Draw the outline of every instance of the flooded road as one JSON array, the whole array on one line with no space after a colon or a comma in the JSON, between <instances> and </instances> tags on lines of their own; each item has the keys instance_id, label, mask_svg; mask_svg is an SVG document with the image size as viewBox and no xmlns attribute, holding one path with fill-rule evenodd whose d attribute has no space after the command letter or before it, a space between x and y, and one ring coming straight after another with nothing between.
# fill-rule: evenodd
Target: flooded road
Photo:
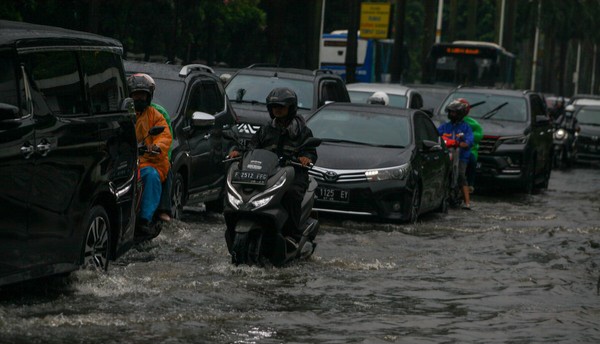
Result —
<instances>
[{"instance_id":1,"label":"flooded road","mask_svg":"<svg viewBox=\"0 0 600 344\"><path fill-rule=\"evenodd\" d=\"M315 254L311 259L281 269L232 266L224 241L224 221L221 215L189 211L183 220L172 223L152 242L133 249L112 265L108 273L79 271L66 278L47 279L0 290L0 343L396 343L600 343L600 170L579 168L567 171L553 171L548 190L535 195L474 195L474 211L452 210L446 215L428 214L416 225L389 224L321 215L322 225Z\"/></svg>"}]
</instances>

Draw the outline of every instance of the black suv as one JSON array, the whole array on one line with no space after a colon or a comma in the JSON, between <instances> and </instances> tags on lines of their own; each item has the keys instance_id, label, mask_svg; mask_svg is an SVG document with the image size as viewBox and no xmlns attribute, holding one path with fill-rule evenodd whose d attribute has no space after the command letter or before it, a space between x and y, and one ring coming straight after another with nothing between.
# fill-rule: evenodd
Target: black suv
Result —
<instances>
[{"instance_id":1,"label":"black suv","mask_svg":"<svg viewBox=\"0 0 600 344\"><path fill-rule=\"evenodd\" d=\"M519 188L528 193L537 187L546 188L548 184L552 167L552 161L553 127L545 109L544 100L540 94L530 91L494 89L484 88L457 88L450 93L438 110L437 123L447 121L446 117L445 108L448 103L457 98L465 98L473 106L468 115L478 121L482 127L484 136L480 143L476 185L484 188L499 187Z\"/></svg>"},{"instance_id":2,"label":"black suv","mask_svg":"<svg viewBox=\"0 0 600 344\"><path fill-rule=\"evenodd\" d=\"M239 134L242 139L248 139L264 124L269 123L270 119L266 106L266 97L271 90L277 87L287 87L295 91L298 97L298 113L306 116L328 102L351 102L344 82L341 77L328 70L311 70L290 68L264 67L257 64L249 67L240 69L227 81L226 88L227 94L232 103L239 121L238 128Z\"/></svg>"},{"instance_id":3,"label":"black suv","mask_svg":"<svg viewBox=\"0 0 600 344\"><path fill-rule=\"evenodd\" d=\"M152 102L163 106L167 111L171 119L173 138L171 159L173 176L172 199L172 216L178 219L184 205L205 204L208 210L221 212L224 202L225 165L221 162L227 153L227 140L223 139L221 134L224 126L233 126L236 122L235 115L225 94L223 83L210 67L197 64L181 66L153 63L125 61L126 74L145 73L151 76L156 82L156 88Z\"/></svg>"},{"instance_id":4,"label":"black suv","mask_svg":"<svg viewBox=\"0 0 600 344\"><path fill-rule=\"evenodd\" d=\"M0 20L0 177L3 184L0 190L0 285L49 275L67 273L86 264L106 269L109 261L124 253L134 243L136 179L138 167L134 120L136 114L128 111L127 86L121 57L123 49L118 41L96 35L46 26Z\"/></svg>"}]
</instances>

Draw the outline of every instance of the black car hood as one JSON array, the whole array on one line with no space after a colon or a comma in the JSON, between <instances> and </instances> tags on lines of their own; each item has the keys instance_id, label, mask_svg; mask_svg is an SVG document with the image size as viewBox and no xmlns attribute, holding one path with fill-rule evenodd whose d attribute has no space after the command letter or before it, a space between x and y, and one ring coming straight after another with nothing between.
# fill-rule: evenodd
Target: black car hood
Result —
<instances>
[{"instance_id":1,"label":"black car hood","mask_svg":"<svg viewBox=\"0 0 600 344\"><path fill-rule=\"evenodd\" d=\"M479 123L483 130L483 134L486 136L519 136L524 134L528 123L520 122L500 121L490 120L476 119Z\"/></svg>"},{"instance_id":2,"label":"black car hood","mask_svg":"<svg viewBox=\"0 0 600 344\"><path fill-rule=\"evenodd\" d=\"M410 161L411 155L411 148L385 148L346 143L321 142L323 143L317 148L318 158L316 165L320 167L334 169L349 169L353 170L392 167L401 165Z\"/></svg>"},{"instance_id":3,"label":"black car hood","mask_svg":"<svg viewBox=\"0 0 600 344\"><path fill-rule=\"evenodd\" d=\"M240 123L247 123L257 125L262 125L270 123L270 118L265 104L259 103L254 104L248 103L241 103L231 102L231 106L233 107L238 118ZM297 114L306 115L309 110L299 109Z\"/></svg>"},{"instance_id":4,"label":"black car hood","mask_svg":"<svg viewBox=\"0 0 600 344\"><path fill-rule=\"evenodd\" d=\"M579 135L584 136L600 136L600 126L596 126L583 124L580 124L580 131Z\"/></svg>"}]
</instances>

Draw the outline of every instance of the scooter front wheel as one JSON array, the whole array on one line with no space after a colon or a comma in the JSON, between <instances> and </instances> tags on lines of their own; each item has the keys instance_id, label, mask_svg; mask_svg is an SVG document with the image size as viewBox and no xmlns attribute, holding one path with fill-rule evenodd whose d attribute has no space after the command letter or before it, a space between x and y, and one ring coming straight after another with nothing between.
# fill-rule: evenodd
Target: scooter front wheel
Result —
<instances>
[{"instance_id":1,"label":"scooter front wheel","mask_svg":"<svg viewBox=\"0 0 600 344\"><path fill-rule=\"evenodd\" d=\"M235 233L233 246L232 251L232 263L237 265L242 264L248 264L248 255L249 237L249 233Z\"/></svg>"}]
</instances>

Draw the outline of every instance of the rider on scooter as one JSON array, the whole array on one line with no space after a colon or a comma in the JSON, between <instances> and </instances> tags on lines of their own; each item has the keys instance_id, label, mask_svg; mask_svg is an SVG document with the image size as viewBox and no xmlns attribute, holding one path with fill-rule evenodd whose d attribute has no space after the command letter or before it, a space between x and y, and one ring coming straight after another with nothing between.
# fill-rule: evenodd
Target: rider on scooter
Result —
<instances>
[{"instance_id":1,"label":"rider on scooter","mask_svg":"<svg viewBox=\"0 0 600 344\"><path fill-rule=\"evenodd\" d=\"M134 101L136 116L136 136L139 143L143 140L148 152L139 156L141 177L143 185L143 192L136 227L136 234L143 236L152 235L150 228L154 213L159 205L162 189L162 184L165 180L170 167L168 153L172 140L172 135L166 120L160 112L150 105L155 87L150 77L145 74L139 73L128 77L128 84L130 96ZM156 126L163 126L165 131L155 136L148 135L149 129Z\"/></svg>"},{"instance_id":2,"label":"rider on scooter","mask_svg":"<svg viewBox=\"0 0 600 344\"><path fill-rule=\"evenodd\" d=\"M450 121L443 124L438 127L438 131L441 136L449 136L450 139L459 141L459 170L458 181L462 189L464 200L463 209L470 209L470 201L469 188L466 179L466 171L470 158L471 153L470 150L474 141L473 132L470 126L463 119L467 115L469 108L469 104L458 100L454 100L445 107L448 117Z\"/></svg>"},{"instance_id":3,"label":"rider on scooter","mask_svg":"<svg viewBox=\"0 0 600 344\"><path fill-rule=\"evenodd\" d=\"M315 163L317 159L316 149L312 148L296 152L297 148L308 138L313 136L312 131L307 127L303 117L297 115L298 100L294 91L288 88L275 88L268 94L266 101L269 114L272 119L270 124L262 126L249 143L249 149L261 148L272 151L285 160L295 157L304 167ZM300 228L301 208L301 203L309 183L308 169L294 166L295 172L294 184L284 197L284 208L288 211L290 220L286 226L287 231L286 235L292 236L296 239L301 236ZM230 159L240 156L240 152L234 146L229 154Z\"/></svg>"}]
</instances>

